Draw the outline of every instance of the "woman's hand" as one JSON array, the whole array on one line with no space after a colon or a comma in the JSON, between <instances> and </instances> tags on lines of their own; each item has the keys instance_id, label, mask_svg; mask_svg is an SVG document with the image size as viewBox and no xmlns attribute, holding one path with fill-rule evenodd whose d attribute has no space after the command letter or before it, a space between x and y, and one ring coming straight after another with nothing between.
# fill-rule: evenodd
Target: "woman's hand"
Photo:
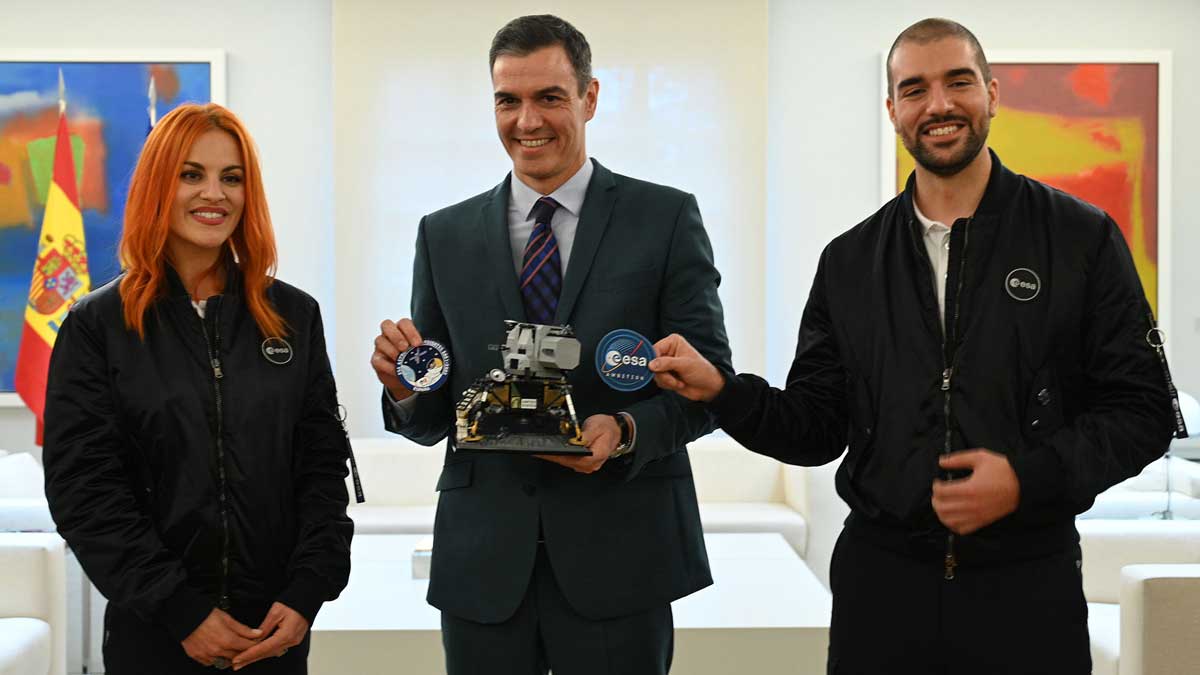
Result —
<instances>
[{"instance_id":1,"label":"woman's hand","mask_svg":"<svg viewBox=\"0 0 1200 675\"><path fill-rule=\"evenodd\" d=\"M268 636L260 642L233 658L233 667L235 671L262 659L281 656L290 648L302 642L309 628L307 620L296 611L279 602L275 601L259 628L262 635Z\"/></svg>"},{"instance_id":2,"label":"woman's hand","mask_svg":"<svg viewBox=\"0 0 1200 675\"><path fill-rule=\"evenodd\" d=\"M231 660L248 649L254 647L264 634L262 630L247 627L222 610L214 608L207 617L181 644L188 656L202 665L210 667L217 658Z\"/></svg>"}]
</instances>

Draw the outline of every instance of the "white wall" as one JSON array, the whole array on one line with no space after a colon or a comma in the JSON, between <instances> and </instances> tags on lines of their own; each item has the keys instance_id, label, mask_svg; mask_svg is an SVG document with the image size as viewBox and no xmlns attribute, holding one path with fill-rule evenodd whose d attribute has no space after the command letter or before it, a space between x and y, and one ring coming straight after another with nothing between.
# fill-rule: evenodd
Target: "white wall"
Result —
<instances>
[{"instance_id":1,"label":"white wall","mask_svg":"<svg viewBox=\"0 0 1200 675\"><path fill-rule=\"evenodd\" d=\"M737 3L689 0L585 2L390 2L342 0L334 4L335 186L337 197L338 322L340 329L337 377L353 435L383 435L379 409L379 386L367 364L380 321L408 316L414 236L420 216L493 187L512 167L495 133L487 55L494 33L513 17L531 13L556 13L571 22L587 36L600 85L598 114L588 126L588 152L614 171L695 192L724 278L720 289L737 366L760 373L763 367L763 232L766 174L766 0Z\"/></svg>"},{"instance_id":2,"label":"white wall","mask_svg":"<svg viewBox=\"0 0 1200 675\"><path fill-rule=\"evenodd\" d=\"M1173 252L1172 306L1174 335L1168 347L1173 373L1181 390L1200 391L1200 264L1200 229L1195 226L1200 208L1200 161L1200 127L1192 120L1200 104L1200 43L1200 4L1192 0L1145 0L1134 3L1111 0L1014 0L986 3L907 0L831 4L780 0L770 4L770 89L768 112L767 303L768 372L773 383L782 383L791 360L800 316L821 249L829 240L874 212L880 206L880 109L884 103L879 60L901 29L925 17L944 16L960 21L976 34L986 51L1017 49L1167 49L1173 53L1173 138L1163 140L1173 146L1172 182Z\"/></svg>"},{"instance_id":3,"label":"white wall","mask_svg":"<svg viewBox=\"0 0 1200 675\"><path fill-rule=\"evenodd\" d=\"M936 1L816 3L798 0L743 3L699 2L485 2L430 3L345 0L262 1L199 10L152 1L4 0L5 15L23 19L0 23L0 44L15 47L218 47L228 50L229 104L245 118L262 150L271 204L280 238L281 276L312 292L322 302L343 401L349 406L354 434L380 434L375 383L366 362L379 320L407 315L414 229L420 215L493 186L510 166L494 134L485 51L495 30L514 15L557 11L588 34L601 87L599 115L589 126L589 151L612 169L696 192L715 244L736 365L782 383L794 349L796 331L820 250L825 243L878 208L881 85L878 59L901 29L924 16L947 15L972 27L987 49L1167 49L1173 52L1173 192L1172 367L1181 389L1200 392L1200 265L1200 232L1197 228L1200 131L1187 114L1199 108L1200 4L1191 0L1012 2L977 5ZM0 448L31 448L33 423L25 410L0 409Z\"/></svg>"},{"instance_id":4,"label":"white wall","mask_svg":"<svg viewBox=\"0 0 1200 675\"><path fill-rule=\"evenodd\" d=\"M227 103L247 124L261 151L267 194L277 234L280 259L279 277L310 292L325 307L327 336L334 345L333 179L331 170L333 137L331 96L332 86L330 0L256 0L252 2L197 5L146 0L3 0L0 44L14 48L62 49L217 48L227 51ZM0 408L0 448L12 450L33 449L33 416L23 408Z\"/></svg>"}]
</instances>

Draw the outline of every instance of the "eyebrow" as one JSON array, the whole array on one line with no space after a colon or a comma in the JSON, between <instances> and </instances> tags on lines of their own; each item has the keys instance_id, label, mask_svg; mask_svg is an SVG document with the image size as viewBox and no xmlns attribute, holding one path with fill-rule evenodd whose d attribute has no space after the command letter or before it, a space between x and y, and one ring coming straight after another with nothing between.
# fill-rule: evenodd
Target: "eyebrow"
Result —
<instances>
[{"instance_id":1,"label":"eyebrow","mask_svg":"<svg viewBox=\"0 0 1200 675\"><path fill-rule=\"evenodd\" d=\"M201 164L189 160L185 160L183 165L191 166L203 170L207 168ZM231 165L226 167L221 170L222 173L233 170L244 170L241 165Z\"/></svg>"},{"instance_id":2,"label":"eyebrow","mask_svg":"<svg viewBox=\"0 0 1200 675\"><path fill-rule=\"evenodd\" d=\"M562 87L556 85L554 86L545 88L535 92L534 97L538 97L551 94L569 95L568 91ZM520 98L519 96L505 91L498 91L494 93L494 99L509 98Z\"/></svg>"},{"instance_id":3,"label":"eyebrow","mask_svg":"<svg viewBox=\"0 0 1200 675\"><path fill-rule=\"evenodd\" d=\"M975 78L976 75L974 69L967 67L962 67L949 70L944 74L943 78L953 78L963 76L968 76ZM913 85L923 83L925 80L924 76L912 76L901 81L896 85L898 90Z\"/></svg>"}]
</instances>

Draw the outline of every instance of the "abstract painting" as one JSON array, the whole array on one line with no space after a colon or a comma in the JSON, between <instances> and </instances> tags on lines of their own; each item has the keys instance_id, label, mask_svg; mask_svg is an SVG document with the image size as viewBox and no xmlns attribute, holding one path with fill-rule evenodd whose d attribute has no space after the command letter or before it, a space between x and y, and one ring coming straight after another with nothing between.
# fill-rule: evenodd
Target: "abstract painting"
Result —
<instances>
[{"instance_id":1,"label":"abstract painting","mask_svg":"<svg viewBox=\"0 0 1200 675\"><path fill-rule=\"evenodd\" d=\"M0 392L13 392L14 370L49 185L52 176L56 126L59 112L59 71L63 77L67 121L84 224L84 236L93 289L103 285L119 273L117 249L129 179L150 126L150 82L154 80L154 112L158 118L184 102L224 101L224 64L221 52L178 55L149 54L149 58L110 58L94 55L53 58L55 54L14 56L0 50ZM13 404L17 397L2 395L5 403Z\"/></svg>"}]
</instances>

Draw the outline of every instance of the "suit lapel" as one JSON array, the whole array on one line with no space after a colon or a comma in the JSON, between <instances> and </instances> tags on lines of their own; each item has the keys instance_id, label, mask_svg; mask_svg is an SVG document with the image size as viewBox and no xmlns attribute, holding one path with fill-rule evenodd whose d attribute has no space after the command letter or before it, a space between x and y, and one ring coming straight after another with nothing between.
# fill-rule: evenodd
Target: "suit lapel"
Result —
<instances>
[{"instance_id":1,"label":"suit lapel","mask_svg":"<svg viewBox=\"0 0 1200 675\"><path fill-rule=\"evenodd\" d=\"M481 208L480 222L485 232L486 252L490 261L496 289L499 294L507 317L514 320L525 321L525 313L517 282L517 277L514 269L507 214L509 197L509 185L511 174L493 190Z\"/></svg>"},{"instance_id":2,"label":"suit lapel","mask_svg":"<svg viewBox=\"0 0 1200 675\"><path fill-rule=\"evenodd\" d=\"M561 326L569 323L572 312L591 267L604 233L608 225L617 194L615 181L612 173L593 159L594 171L583 203L564 282L554 321Z\"/></svg>"}]
</instances>

